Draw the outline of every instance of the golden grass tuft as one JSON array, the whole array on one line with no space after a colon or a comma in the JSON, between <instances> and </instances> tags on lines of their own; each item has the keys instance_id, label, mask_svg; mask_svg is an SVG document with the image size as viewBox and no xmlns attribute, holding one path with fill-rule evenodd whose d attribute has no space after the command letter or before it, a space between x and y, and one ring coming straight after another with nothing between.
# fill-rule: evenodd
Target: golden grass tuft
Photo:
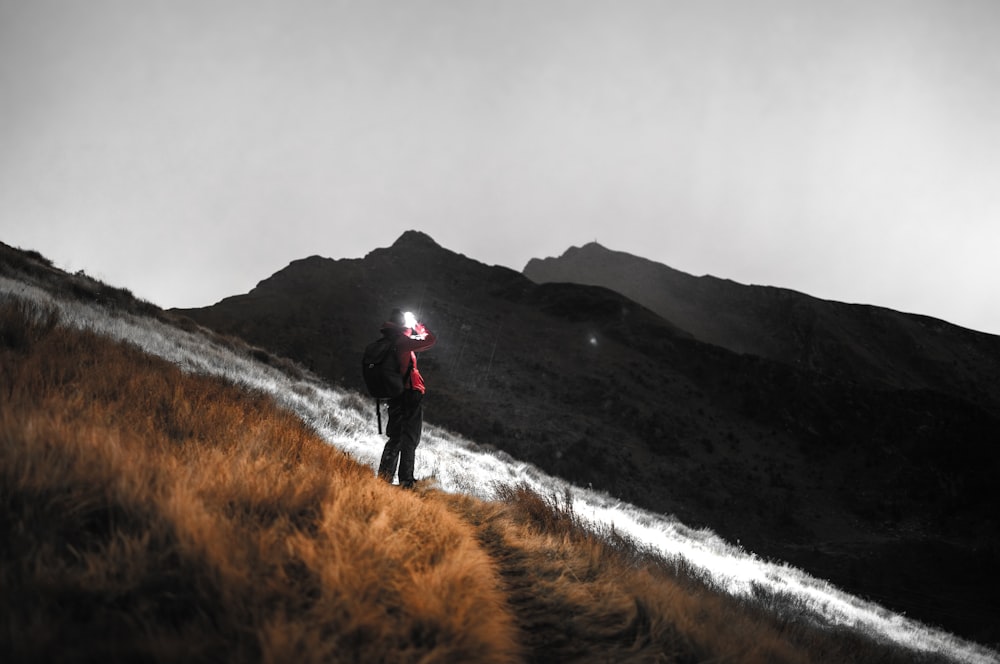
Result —
<instances>
[{"instance_id":1,"label":"golden grass tuft","mask_svg":"<svg viewBox=\"0 0 1000 664\"><path fill-rule=\"evenodd\" d=\"M667 562L615 533L597 534L583 527L564 501L542 497L524 487L501 487L499 502L487 503L462 495L430 494L427 499L442 503L476 527L478 539L498 566L510 606L515 614L530 662L751 662L755 663L832 662L863 662L904 663L949 661L941 655L908 651L843 628L817 625L781 610L782 605L767 607L745 600L737 600L711 587L691 572Z\"/></svg>"},{"instance_id":2,"label":"golden grass tuft","mask_svg":"<svg viewBox=\"0 0 1000 664\"><path fill-rule=\"evenodd\" d=\"M506 588L534 661L590 661L593 654L602 653L595 661L624 662L672 661L682 662L723 661L756 662L810 662L804 652L787 643L781 634L729 598L716 594L694 580L677 578L667 564L645 557L629 543L602 538L580 527L571 513L559 510L554 500L547 500L523 488L508 488L502 502L487 504L462 496L438 497L478 526L480 541L499 563Z\"/></svg>"},{"instance_id":3,"label":"golden grass tuft","mask_svg":"<svg viewBox=\"0 0 1000 664\"><path fill-rule=\"evenodd\" d=\"M0 529L0 606L5 617L0 647L6 661L139 658L155 661L515 661L517 651L516 632L490 561L463 521L375 479L370 471L321 441L294 416L275 407L269 399L210 378L188 375L127 346L56 326L39 326L28 342L0 350L6 395L0 413L0 494L4 517ZM0 329L23 325L24 308L7 306L0 312Z\"/></svg>"}]
</instances>

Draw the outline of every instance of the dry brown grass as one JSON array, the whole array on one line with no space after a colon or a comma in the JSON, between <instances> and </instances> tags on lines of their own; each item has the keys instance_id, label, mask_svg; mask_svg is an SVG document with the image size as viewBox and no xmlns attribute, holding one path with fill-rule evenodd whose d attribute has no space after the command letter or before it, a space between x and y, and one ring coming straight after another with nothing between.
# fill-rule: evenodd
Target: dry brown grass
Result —
<instances>
[{"instance_id":1,"label":"dry brown grass","mask_svg":"<svg viewBox=\"0 0 1000 664\"><path fill-rule=\"evenodd\" d=\"M133 659L224 661L513 661L517 652L516 632L490 561L465 523L450 513L375 480L370 471L321 441L294 416L275 407L267 398L203 377L191 376L124 345L59 327L26 323L24 308L5 306L0 313L3 403L0 413L0 524L2 656L6 661Z\"/></svg>"},{"instance_id":2,"label":"dry brown grass","mask_svg":"<svg viewBox=\"0 0 1000 664\"><path fill-rule=\"evenodd\" d=\"M612 532L599 535L582 528L572 512L558 507L556 499L546 499L520 487L507 488L502 501L487 504L465 496L434 495L477 527L478 537L498 566L532 662L572 661L629 662L938 662L937 656L906 652L847 630L822 628L788 615L780 597L767 609L748 601L738 601L710 587L689 570L676 568Z\"/></svg>"},{"instance_id":3,"label":"dry brown grass","mask_svg":"<svg viewBox=\"0 0 1000 664\"><path fill-rule=\"evenodd\" d=\"M56 661L631 662L697 662L912 661L912 654L881 647L855 635L831 633L736 602L615 537L585 532L570 513L523 489L510 488L493 504L427 489L407 493L377 480L371 471L330 446L266 397L214 379L186 374L131 347L60 326L51 314L9 299L0 308L0 660L10 662Z\"/></svg>"}]
</instances>

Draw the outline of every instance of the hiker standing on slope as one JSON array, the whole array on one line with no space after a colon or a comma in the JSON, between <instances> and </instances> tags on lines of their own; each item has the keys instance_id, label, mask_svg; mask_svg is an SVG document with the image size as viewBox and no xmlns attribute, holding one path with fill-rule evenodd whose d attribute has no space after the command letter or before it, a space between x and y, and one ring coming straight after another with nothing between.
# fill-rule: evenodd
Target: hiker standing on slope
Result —
<instances>
[{"instance_id":1,"label":"hiker standing on slope","mask_svg":"<svg viewBox=\"0 0 1000 664\"><path fill-rule=\"evenodd\" d=\"M417 367L415 353L429 349L436 343L436 336L410 315L406 316L398 309L394 309L389 318L382 326L381 333L394 342L399 359L400 370L404 377L404 389L401 395L391 398L388 402L388 421L386 432L389 438L383 450L377 475L391 484L398 468L399 485L405 488L412 488L414 483L415 452L420 441L422 430L422 399L425 392L425 383Z\"/></svg>"}]
</instances>

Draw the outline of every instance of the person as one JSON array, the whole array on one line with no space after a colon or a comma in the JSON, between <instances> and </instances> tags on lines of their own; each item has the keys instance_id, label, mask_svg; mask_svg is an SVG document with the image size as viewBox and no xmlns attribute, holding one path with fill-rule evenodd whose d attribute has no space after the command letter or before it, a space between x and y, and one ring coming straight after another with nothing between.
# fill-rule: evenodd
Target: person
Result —
<instances>
[{"instance_id":1,"label":"person","mask_svg":"<svg viewBox=\"0 0 1000 664\"><path fill-rule=\"evenodd\" d=\"M423 409L422 403L426 388L424 380L417 367L416 353L427 350L435 344L437 338L409 313L395 308L380 330L383 335L392 339L399 357L400 370L404 376L404 392L388 401L388 423L386 429L388 440L383 450L377 475L391 484L398 470L399 485L404 488L412 488L414 484L415 451L420 441L422 431Z\"/></svg>"}]
</instances>

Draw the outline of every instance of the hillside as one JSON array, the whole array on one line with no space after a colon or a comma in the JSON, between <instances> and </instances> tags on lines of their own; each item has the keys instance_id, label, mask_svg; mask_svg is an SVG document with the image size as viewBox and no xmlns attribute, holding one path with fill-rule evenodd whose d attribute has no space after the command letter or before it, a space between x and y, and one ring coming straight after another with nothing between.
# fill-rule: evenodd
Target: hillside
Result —
<instances>
[{"instance_id":1,"label":"hillside","mask_svg":"<svg viewBox=\"0 0 1000 664\"><path fill-rule=\"evenodd\" d=\"M361 388L357 358L393 306L416 310L441 339L419 362L429 384L427 419L582 486L590 486L655 512L674 514L692 526L706 526L764 556L787 561L897 610L984 642L1000 642L1000 616L992 599L1000 581L1000 552L994 480L1000 468L1000 451L995 444L1000 419L992 410L948 391L903 388L878 380L855 380L797 363L736 352L698 339L696 334L608 288L564 283L537 284L510 269L491 267L441 247L424 234L408 232L390 247L374 250L362 259L331 260L316 256L297 261L261 282L255 289L206 308L179 312L224 334L235 335L302 364L340 386Z\"/></svg>"},{"instance_id":2,"label":"hillside","mask_svg":"<svg viewBox=\"0 0 1000 664\"><path fill-rule=\"evenodd\" d=\"M524 269L525 276L538 283L563 282L603 286L625 295L693 334L697 339L732 350L807 368L838 379L911 390L929 390L957 397L998 415L1000 403L1000 337L965 329L938 319L871 306L827 301L786 289L763 286L748 286L711 276L695 277L641 257L591 244L570 248L562 256L530 260Z\"/></svg>"},{"instance_id":3,"label":"hillside","mask_svg":"<svg viewBox=\"0 0 1000 664\"><path fill-rule=\"evenodd\" d=\"M987 662L995 654L865 606L796 574L744 556L743 563L760 567L762 581L748 598L732 597L688 563L661 559L647 547L609 530L599 535L582 527L570 503L542 497L523 486L499 486L492 501L442 491L427 481L414 493L392 488L336 445L373 446L374 436L360 431L363 404L349 394L329 391L302 370L234 340L219 339L87 277L61 275L38 256L0 249L0 370L5 399L0 400L0 618L0 656L5 662L78 661L681 662L722 660L740 662ZM851 613L865 613L886 632L844 627ZM429 444L449 444L431 427ZM783 589L769 592L765 575ZM821 596L809 601L796 587Z\"/></svg>"}]
</instances>

